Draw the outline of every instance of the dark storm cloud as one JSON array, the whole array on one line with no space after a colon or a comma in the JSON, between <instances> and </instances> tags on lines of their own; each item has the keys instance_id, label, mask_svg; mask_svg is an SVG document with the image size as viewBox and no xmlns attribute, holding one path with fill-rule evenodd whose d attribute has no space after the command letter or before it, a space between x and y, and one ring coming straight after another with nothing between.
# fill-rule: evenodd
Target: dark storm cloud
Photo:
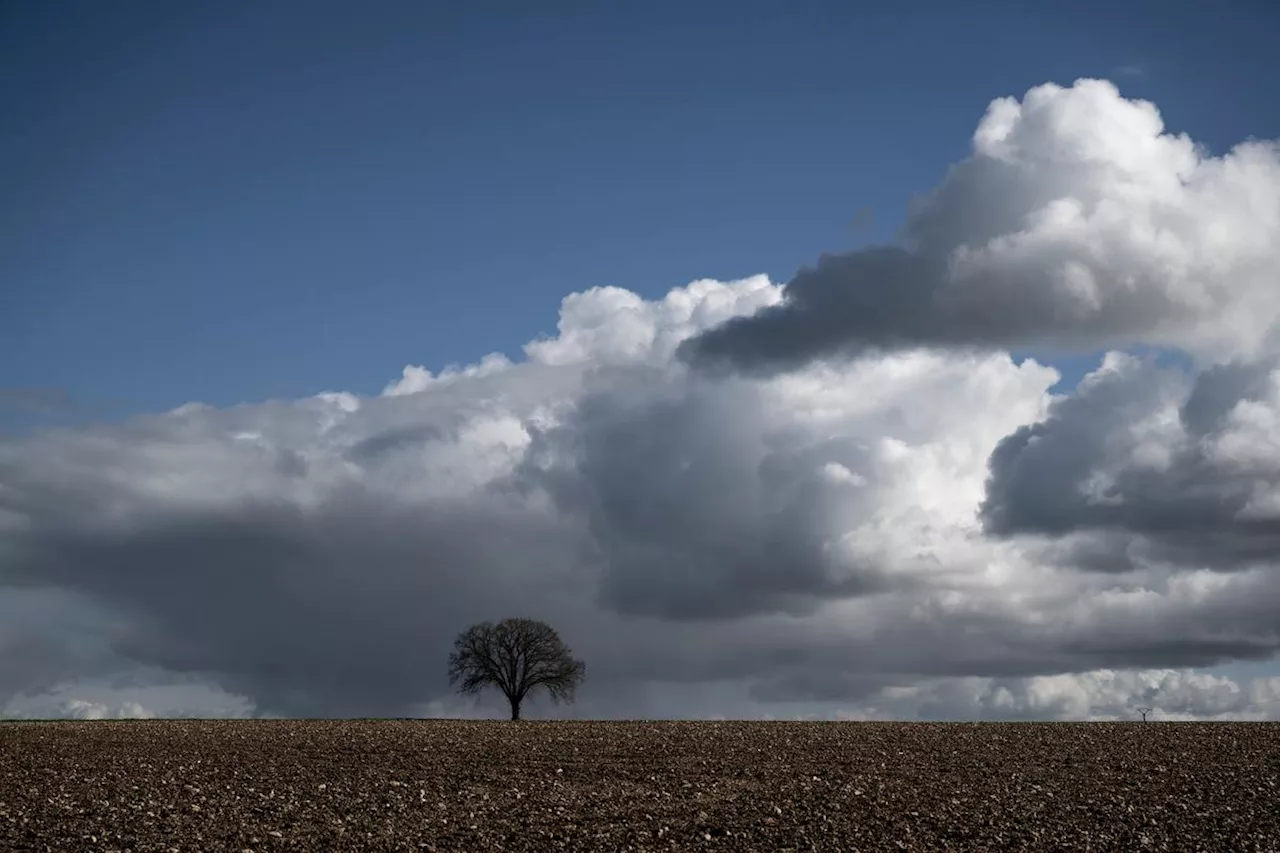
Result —
<instances>
[{"instance_id":1,"label":"dark storm cloud","mask_svg":"<svg viewBox=\"0 0 1280 853\"><path fill-rule=\"evenodd\" d=\"M617 612L674 619L720 619L775 612L807 613L825 601L885 591L892 582L878 567L841 561L828 551L827 544L838 531L836 509L857 510L812 476L824 461L842 461L858 471L865 453L852 446L770 444L768 417L758 393L748 383L681 383L664 389L660 371L602 371L566 422L538 439L530 456L549 455L558 461L546 467L526 466L523 477L549 490L565 511L585 518L603 568L601 602Z\"/></svg>"},{"instance_id":2,"label":"dark storm cloud","mask_svg":"<svg viewBox=\"0 0 1280 853\"><path fill-rule=\"evenodd\" d=\"M46 690L85 671L118 665L120 661L110 647L119 631L104 608L85 596L43 585L37 588L17 588L11 575L12 561L0 561L0 622L0 707L6 691L17 684L33 691Z\"/></svg>"},{"instance_id":3,"label":"dark storm cloud","mask_svg":"<svg viewBox=\"0 0 1280 853\"><path fill-rule=\"evenodd\" d=\"M1199 374L1186 401L1180 411L1181 421L1192 435L1198 438L1208 435L1220 427L1224 419L1236 405L1245 400L1261 400L1266 394L1271 373L1276 367L1275 361L1267 360L1259 363L1234 362L1213 366Z\"/></svg>"},{"instance_id":4,"label":"dark storm cloud","mask_svg":"<svg viewBox=\"0 0 1280 853\"><path fill-rule=\"evenodd\" d=\"M679 357L700 368L772 373L818 360L870 351L921 346L1017 349L1031 347L1080 352L1139 344L1180 347L1215 356L1252 352L1280 314L1273 284L1279 262L1274 235L1280 216L1280 146L1251 141L1214 160L1185 137L1165 133L1158 111L1149 103L1126 100L1106 81L1082 80L1068 88L1046 85L1029 91L1020 102L1007 98L993 102L973 137L973 155L952 167L938 187L915 203L896 244L828 256L798 272L787 285L783 302L702 332L680 346Z\"/></svg>"},{"instance_id":5,"label":"dark storm cloud","mask_svg":"<svg viewBox=\"0 0 1280 853\"><path fill-rule=\"evenodd\" d=\"M405 713L411 703L446 690L439 653L468 622L500 617L510 611L550 609L560 583L548 566L565 566L567 556L559 534L497 504L397 507L355 495L334 499L312 512L280 505L247 506L235 511L155 517L144 526L112 531L50 530L25 541L8 582L75 589L129 616L130 633L113 639L119 656L181 674L213 673L227 689L251 695L266 710L290 715L321 711L340 714ZM545 568L536 576L520 571L531 563Z\"/></svg>"},{"instance_id":6,"label":"dark storm cloud","mask_svg":"<svg viewBox=\"0 0 1280 853\"><path fill-rule=\"evenodd\" d=\"M698 367L713 369L726 364L752 373L791 369L823 356L851 355L870 348L902 348L924 340L935 343L961 343L969 340L965 329L930 306L937 297L937 286L942 280L943 266L899 247L879 247L849 254L823 256L815 267L802 269L787 286L785 302L759 310L755 315L734 318L683 343L677 354Z\"/></svg>"},{"instance_id":7,"label":"dark storm cloud","mask_svg":"<svg viewBox=\"0 0 1280 853\"><path fill-rule=\"evenodd\" d=\"M1250 513L1260 484L1277 485L1275 472L1230 466L1211 452L1229 413L1242 402L1256 401L1265 394L1272 365L1231 363L1202 372L1188 389L1181 374L1129 359L1087 381L1075 393L1056 402L1044 422L1020 428L998 444L990 459L990 474L981 513L986 531L994 535L1039 534L1064 538L1055 553L1087 570L1128 571L1138 564L1162 562L1230 570L1273 560L1280 551L1280 520L1271 513ZM1135 454L1156 452L1159 461L1145 464L1135 461ZM1163 423L1157 434L1144 430L1144 424ZM1083 531L1098 535L1070 537Z\"/></svg>"}]
</instances>

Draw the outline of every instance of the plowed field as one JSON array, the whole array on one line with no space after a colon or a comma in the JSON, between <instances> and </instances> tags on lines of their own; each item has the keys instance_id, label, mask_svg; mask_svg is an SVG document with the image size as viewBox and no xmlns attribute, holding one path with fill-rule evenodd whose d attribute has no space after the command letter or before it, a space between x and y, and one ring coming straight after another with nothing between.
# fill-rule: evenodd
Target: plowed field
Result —
<instances>
[{"instance_id":1,"label":"plowed field","mask_svg":"<svg viewBox=\"0 0 1280 853\"><path fill-rule=\"evenodd\" d=\"M120 721L0 723L0 851L260 851L791 850L1280 851L1280 724L1115 723L1071 724L730 723L375 721Z\"/></svg>"}]
</instances>

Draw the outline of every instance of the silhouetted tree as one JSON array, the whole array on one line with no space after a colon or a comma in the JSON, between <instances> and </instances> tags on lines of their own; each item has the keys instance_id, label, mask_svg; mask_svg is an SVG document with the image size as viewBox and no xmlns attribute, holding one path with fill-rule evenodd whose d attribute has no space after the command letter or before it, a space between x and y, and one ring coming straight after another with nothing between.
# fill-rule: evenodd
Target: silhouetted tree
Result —
<instances>
[{"instance_id":1,"label":"silhouetted tree","mask_svg":"<svg viewBox=\"0 0 1280 853\"><path fill-rule=\"evenodd\" d=\"M570 651L551 627L538 620L515 618L496 623L485 622L470 627L459 635L449 659L449 680L464 694L474 694L491 685L500 689L509 702L512 721L520 719L520 704L530 692L540 687L545 689L554 701L573 701L575 691L585 675L585 663L573 658Z\"/></svg>"},{"instance_id":2,"label":"silhouetted tree","mask_svg":"<svg viewBox=\"0 0 1280 853\"><path fill-rule=\"evenodd\" d=\"M1147 707L1141 707L1136 709L1141 715L1143 722L1147 721L1148 714L1152 712L1154 709Z\"/></svg>"}]
</instances>

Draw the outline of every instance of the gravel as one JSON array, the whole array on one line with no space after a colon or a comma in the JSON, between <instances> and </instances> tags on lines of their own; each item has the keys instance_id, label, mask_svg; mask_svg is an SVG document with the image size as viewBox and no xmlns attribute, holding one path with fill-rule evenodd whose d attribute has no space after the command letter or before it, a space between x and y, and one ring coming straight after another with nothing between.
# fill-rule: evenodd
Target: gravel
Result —
<instances>
[{"instance_id":1,"label":"gravel","mask_svg":"<svg viewBox=\"0 0 1280 853\"><path fill-rule=\"evenodd\" d=\"M1123 850L1280 851L1280 723L907 724L889 723L431 721L146 721L0 723L0 851L338 851L749 850L768 851Z\"/></svg>"}]
</instances>

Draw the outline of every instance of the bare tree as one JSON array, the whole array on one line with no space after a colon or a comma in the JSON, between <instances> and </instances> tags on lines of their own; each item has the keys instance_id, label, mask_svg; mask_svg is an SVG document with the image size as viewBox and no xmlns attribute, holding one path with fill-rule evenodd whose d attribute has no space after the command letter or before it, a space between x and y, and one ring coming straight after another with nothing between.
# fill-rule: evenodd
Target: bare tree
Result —
<instances>
[{"instance_id":1,"label":"bare tree","mask_svg":"<svg viewBox=\"0 0 1280 853\"><path fill-rule=\"evenodd\" d=\"M1147 715L1153 711L1153 709L1149 707L1140 707L1136 709L1141 715L1143 722L1147 721Z\"/></svg>"},{"instance_id":2,"label":"bare tree","mask_svg":"<svg viewBox=\"0 0 1280 853\"><path fill-rule=\"evenodd\" d=\"M570 651L551 627L538 620L515 618L504 620L496 624L486 622L474 625L459 635L449 659L449 680L464 694L475 694L491 684L503 692L510 705L512 721L520 719L520 704L530 692L540 687L546 690L554 702L573 701L575 691L585 675L585 663L573 658Z\"/></svg>"}]
</instances>

